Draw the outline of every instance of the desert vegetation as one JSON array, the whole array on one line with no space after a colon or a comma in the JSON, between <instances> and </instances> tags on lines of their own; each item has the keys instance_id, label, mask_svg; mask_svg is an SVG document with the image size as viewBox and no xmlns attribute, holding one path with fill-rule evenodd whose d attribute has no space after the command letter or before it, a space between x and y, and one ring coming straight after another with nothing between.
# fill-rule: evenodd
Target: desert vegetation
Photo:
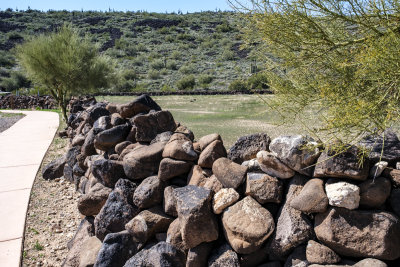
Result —
<instances>
[{"instance_id":1,"label":"desert vegetation","mask_svg":"<svg viewBox=\"0 0 400 267\"><path fill-rule=\"evenodd\" d=\"M15 57L14 46L41 34L57 31L63 24L68 23L93 43L97 44L102 55L110 57L115 61L117 68L115 73L117 78L110 86L102 88L102 92L133 92L195 90L228 90L229 85L236 80L246 80L255 72L253 67L255 58L253 54L253 48L241 49L243 43L239 26L244 20L232 12L203 12L187 14L178 13L165 14L138 12L51 11L44 12L37 10L16 11L9 9L0 13L0 90L11 91L25 88L29 90L20 90L20 93L45 93L44 88L30 83Z\"/></svg>"}]
</instances>

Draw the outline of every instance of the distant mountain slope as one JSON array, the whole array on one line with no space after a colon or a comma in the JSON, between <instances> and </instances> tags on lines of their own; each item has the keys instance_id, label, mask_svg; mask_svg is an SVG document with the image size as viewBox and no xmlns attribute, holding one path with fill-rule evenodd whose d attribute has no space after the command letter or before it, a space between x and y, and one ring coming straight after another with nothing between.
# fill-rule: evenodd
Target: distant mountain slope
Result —
<instances>
[{"instance_id":1,"label":"distant mountain slope","mask_svg":"<svg viewBox=\"0 0 400 267\"><path fill-rule=\"evenodd\" d=\"M98 43L101 51L117 60L120 77L114 87L105 90L116 92L127 91L162 90L168 91L173 90L207 89L214 90L227 90L232 81L245 79L251 75L252 51L239 49L242 43L237 25L241 22L239 17L233 12L204 12L188 14L165 14L141 12L104 12L54 11L42 12L34 10L19 12L9 10L0 12L0 89L6 90L12 88L12 83L18 82L18 76L24 76L14 70L17 68L14 58L9 52L15 45L22 42L30 37L41 33L53 31L65 22L70 22L89 36L93 41Z\"/></svg>"}]
</instances>

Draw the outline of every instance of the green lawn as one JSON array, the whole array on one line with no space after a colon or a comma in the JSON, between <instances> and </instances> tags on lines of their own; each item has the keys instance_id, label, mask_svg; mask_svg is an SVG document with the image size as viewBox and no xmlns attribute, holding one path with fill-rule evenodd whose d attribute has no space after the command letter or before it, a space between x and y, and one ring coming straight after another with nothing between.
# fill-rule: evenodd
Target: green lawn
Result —
<instances>
[{"instance_id":1,"label":"green lawn","mask_svg":"<svg viewBox=\"0 0 400 267\"><path fill-rule=\"evenodd\" d=\"M198 96L160 96L152 98L165 110L169 110L173 115L176 121L180 122L188 127L194 132L196 139L211 133L218 133L222 136L225 146L228 148L241 136L254 133L264 132L273 137L285 134L296 134L305 133L299 122L288 126L279 125L282 123L278 114L269 108L261 98L267 100L274 96L268 95L259 96L255 95L228 95L202 96ZM97 97L98 101L106 100L110 102L119 103L124 103L132 101L135 97L106 96L104 97Z\"/></svg>"}]
</instances>

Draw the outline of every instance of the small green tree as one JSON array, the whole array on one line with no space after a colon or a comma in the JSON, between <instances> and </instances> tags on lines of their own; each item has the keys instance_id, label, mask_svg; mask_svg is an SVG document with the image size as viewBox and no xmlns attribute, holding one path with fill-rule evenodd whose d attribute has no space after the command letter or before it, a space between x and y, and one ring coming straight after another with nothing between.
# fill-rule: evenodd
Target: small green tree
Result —
<instances>
[{"instance_id":1,"label":"small green tree","mask_svg":"<svg viewBox=\"0 0 400 267\"><path fill-rule=\"evenodd\" d=\"M313 132L325 131L324 136L341 139L346 142L355 141L368 133L382 131L399 121L400 111L400 1L350 0L339 1L335 0L253 0L249 1L230 1L233 5L242 10L248 24L243 28L248 44L260 43L259 57L265 60L268 84L275 94L274 100L270 104L284 114L289 112L288 118L299 119L299 114L318 116L321 126L304 124Z\"/></svg>"},{"instance_id":2,"label":"small green tree","mask_svg":"<svg viewBox=\"0 0 400 267\"><path fill-rule=\"evenodd\" d=\"M75 94L80 94L104 87L108 86L109 82L113 75L113 65L108 58L99 54L97 46L91 43L88 38L83 38L79 35L78 31L67 23L56 32L49 34L45 34L35 37L21 45L16 47L16 52L17 58L21 66L25 69L28 76L34 83L48 90L55 99L62 110L63 118L67 121L67 113L66 108L70 97Z\"/></svg>"}]
</instances>

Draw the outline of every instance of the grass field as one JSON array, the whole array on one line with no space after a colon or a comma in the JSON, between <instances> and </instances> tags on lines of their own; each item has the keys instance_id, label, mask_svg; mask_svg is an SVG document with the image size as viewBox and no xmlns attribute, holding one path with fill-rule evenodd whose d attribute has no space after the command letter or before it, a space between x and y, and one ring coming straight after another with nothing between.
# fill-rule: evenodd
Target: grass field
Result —
<instances>
[{"instance_id":1,"label":"grass field","mask_svg":"<svg viewBox=\"0 0 400 267\"><path fill-rule=\"evenodd\" d=\"M268 107L261 98L267 100L274 96L268 95L259 96L255 95L227 95L205 96L200 95L198 96L160 96L152 98L165 110L169 110L173 115L176 121L180 122L188 127L194 132L196 139L211 133L218 133L222 136L225 146L228 148L241 136L254 133L263 132L267 133L269 136L274 137L284 134L299 134L306 133L302 128L300 123L295 123L289 126L283 126L279 115ZM106 97L97 97L98 101L106 100L110 102L119 103L124 103L132 101L136 97L104 96Z\"/></svg>"}]
</instances>

